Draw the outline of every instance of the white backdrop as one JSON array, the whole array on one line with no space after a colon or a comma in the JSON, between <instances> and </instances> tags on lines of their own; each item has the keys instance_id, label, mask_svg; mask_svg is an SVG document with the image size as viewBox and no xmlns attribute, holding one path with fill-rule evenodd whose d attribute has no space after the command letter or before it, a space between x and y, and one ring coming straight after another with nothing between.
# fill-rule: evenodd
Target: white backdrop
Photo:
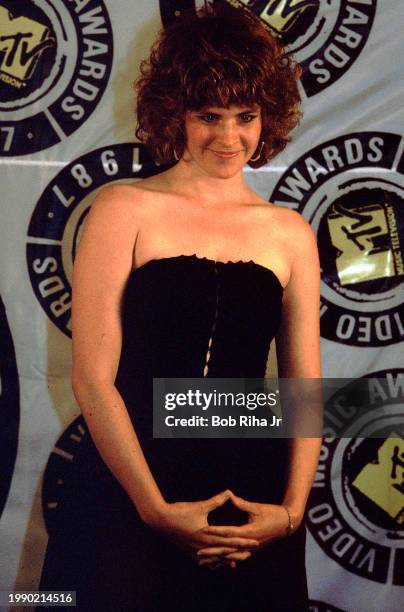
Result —
<instances>
[{"instance_id":1,"label":"white backdrop","mask_svg":"<svg viewBox=\"0 0 404 612\"><path fill-rule=\"evenodd\" d=\"M33 0L0 0L0 159L1 229L0 326L2 334L0 362L2 427L0 509L1 567L0 590L37 589L47 538L47 527L56 513L65 475L83 434L82 420L70 389L70 286L72 262L87 210L98 188L108 182L135 179L157 171L141 146L135 144L132 82L158 30L184 8L201 4L190 0ZM403 234L404 110L402 105L404 4L398 0L288 0L261 2L231 0L231 5L248 5L277 35L282 35L306 70L301 82L304 117L288 148L263 169L245 171L250 186L267 199L296 209L309 219L318 236L322 268L322 356L324 376L356 378L375 375L386 378L390 388L381 420L377 404L371 426L384 428L404 394ZM313 611L398 612L404 594L403 429L398 424L394 436L384 440L325 440L317 478L308 509L308 578Z\"/></svg>"}]
</instances>

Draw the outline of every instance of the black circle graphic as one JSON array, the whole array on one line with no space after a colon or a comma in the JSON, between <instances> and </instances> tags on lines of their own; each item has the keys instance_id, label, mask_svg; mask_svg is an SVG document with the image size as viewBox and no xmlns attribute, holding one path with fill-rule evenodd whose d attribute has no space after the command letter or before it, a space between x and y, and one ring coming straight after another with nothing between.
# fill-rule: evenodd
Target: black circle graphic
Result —
<instances>
[{"instance_id":1,"label":"black circle graphic","mask_svg":"<svg viewBox=\"0 0 404 612\"><path fill-rule=\"evenodd\" d=\"M373 0L353 6L349 0L328 0L324 2L317 0L302 0L298 3L294 0L255 0L248 2L241 0L224 0L230 5L236 8L249 10L258 17L266 28L286 45L303 69L301 83L306 96L310 98L335 83L353 64L364 48L372 28L376 10L377 0ZM185 11L194 10L202 4L196 0L160 0L160 12L165 27ZM223 0L216 0L222 4Z\"/></svg>"},{"instance_id":2,"label":"black circle graphic","mask_svg":"<svg viewBox=\"0 0 404 612\"><path fill-rule=\"evenodd\" d=\"M353 346L384 346L400 342L404 336L404 245L400 239L404 226L403 204L404 192L404 174L394 166L401 139L398 135L380 132L363 132L348 134L323 143L309 150L294 162L280 178L269 200L298 211L310 222L318 240L322 277L321 300L321 336L336 342Z\"/></svg>"},{"instance_id":3,"label":"black circle graphic","mask_svg":"<svg viewBox=\"0 0 404 612\"><path fill-rule=\"evenodd\" d=\"M328 419L317 473L308 504L307 525L315 540L325 553L348 571L375 582L404 585L402 563L404 556L404 490L402 481L404 465L404 426L402 416L402 389L404 381L403 369L374 372L343 387L327 402L334 406L334 422L336 415L335 407L339 407L339 419L352 425L351 412L345 404L349 398L349 407L358 411L361 402L368 407L367 413L356 420L356 437L337 437L334 433L333 420ZM361 389L361 397L355 394L355 387Z\"/></svg>"},{"instance_id":4,"label":"black circle graphic","mask_svg":"<svg viewBox=\"0 0 404 612\"><path fill-rule=\"evenodd\" d=\"M54 527L57 523L62 501L66 496L66 484L69 480L69 476L71 472L75 455L84 437L90 435L86 424L83 417L79 416L73 421L59 437L45 467L42 485L42 505L45 523L48 533L52 531Z\"/></svg>"},{"instance_id":5,"label":"black circle graphic","mask_svg":"<svg viewBox=\"0 0 404 612\"><path fill-rule=\"evenodd\" d=\"M154 164L143 145L135 143L128 143L103 147L86 154L64 167L48 185L39 199L29 224L27 243L27 263L32 286L35 294L46 314L63 333L70 336L71 285L71 271L81 230L96 190L107 183L131 179L136 180L161 172L162 167Z\"/></svg>"},{"instance_id":6,"label":"black circle graphic","mask_svg":"<svg viewBox=\"0 0 404 612\"><path fill-rule=\"evenodd\" d=\"M108 83L112 65L113 45L111 22L103 0L90 0L84 3L60 2L53 0L22 0L17 3L10 0L0 0L0 23L2 32L0 50L0 155L7 156L30 154L50 147L76 131L90 116L98 104Z\"/></svg>"}]
</instances>

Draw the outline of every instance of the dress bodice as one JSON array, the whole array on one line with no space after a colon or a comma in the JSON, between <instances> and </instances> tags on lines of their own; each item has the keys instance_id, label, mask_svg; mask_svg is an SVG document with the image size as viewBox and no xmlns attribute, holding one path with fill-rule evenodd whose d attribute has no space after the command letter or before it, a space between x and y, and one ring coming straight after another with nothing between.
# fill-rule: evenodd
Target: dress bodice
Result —
<instances>
[{"instance_id":1,"label":"dress bodice","mask_svg":"<svg viewBox=\"0 0 404 612\"><path fill-rule=\"evenodd\" d=\"M199 499L229 487L257 499L266 493L274 495L274 487L263 486L259 474L265 474L265 466L275 455L280 475L284 473L285 441L260 439L153 439L152 418L153 378L197 378L206 376L217 378L262 378L265 374L269 346L280 325L283 289L279 280L271 270L252 261L218 262L205 258L182 255L152 260L133 271L129 278L125 294L122 317L123 337L122 349L116 384L124 400L150 467L167 499L178 499L178 495Z\"/></svg>"},{"instance_id":2,"label":"dress bodice","mask_svg":"<svg viewBox=\"0 0 404 612\"><path fill-rule=\"evenodd\" d=\"M123 382L150 375L156 377L264 377L270 343L277 331L280 322L283 288L275 274L269 269L252 261L218 262L205 258L182 255L151 260L131 273L126 290L123 313L123 345L118 379Z\"/></svg>"}]
</instances>

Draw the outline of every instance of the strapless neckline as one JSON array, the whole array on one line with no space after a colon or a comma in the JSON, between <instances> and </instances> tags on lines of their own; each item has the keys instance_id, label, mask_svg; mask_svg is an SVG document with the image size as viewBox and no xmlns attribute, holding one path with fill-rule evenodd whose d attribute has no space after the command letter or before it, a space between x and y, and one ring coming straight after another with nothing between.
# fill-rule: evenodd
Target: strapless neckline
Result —
<instances>
[{"instance_id":1,"label":"strapless neckline","mask_svg":"<svg viewBox=\"0 0 404 612\"><path fill-rule=\"evenodd\" d=\"M257 270L261 270L264 274L268 274L277 284L282 292L285 290L277 275L269 268L258 263L253 260L230 260L226 261L216 260L194 254L189 255L181 254L180 255L155 258L149 260L137 268L132 269L130 276L133 276L146 270L154 265L181 261L185 261L213 265L220 267L233 266L231 267L238 266L249 267Z\"/></svg>"}]
</instances>

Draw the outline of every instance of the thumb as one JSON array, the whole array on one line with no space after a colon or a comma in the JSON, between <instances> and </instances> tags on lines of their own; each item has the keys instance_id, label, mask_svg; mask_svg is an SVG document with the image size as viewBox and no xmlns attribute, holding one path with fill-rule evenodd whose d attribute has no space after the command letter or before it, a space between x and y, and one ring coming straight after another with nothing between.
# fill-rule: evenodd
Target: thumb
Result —
<instances>
[{"instance_id":1,"label":"thumb","mask_svg":"<svg viewBox=\"0 0 404 612\"><path fill-rule=\"evenodd\" d=\"M206 506L209 511L210 511L221 506L231 497L232 493L230 490L226 490L206 500Z\"/></svg>"},{"instance_id":2,"label":"thumb","mask_svg":"<svg viewBox=\"0 0 404 612\"><path fill-rule=\"evenodd\" d=\"M235 495L235 494L231 493L230 499L234 506L237 508L246 512L252 512L254 508L254 504L242 498Z\"/></svg>"}]
</instances>

